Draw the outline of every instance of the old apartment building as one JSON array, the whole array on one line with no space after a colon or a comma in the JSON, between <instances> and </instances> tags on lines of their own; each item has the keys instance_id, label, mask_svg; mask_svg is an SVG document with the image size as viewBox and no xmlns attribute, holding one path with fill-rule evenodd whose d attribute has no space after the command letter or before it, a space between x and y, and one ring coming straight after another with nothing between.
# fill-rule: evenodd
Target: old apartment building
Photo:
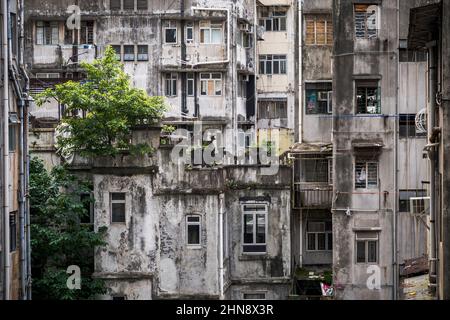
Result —
<instances>
[{"instance_id":1,"label":"old apartment building","mask_svg":"<svg viewBox=\"0 0 450 320\"><path fill-rule=\"evenodd\" d=\"M1 131L0 188L1 192L0 201L1 207L0 222L0 300L7 299L26 299L30 297L29 287L30 281L29 219L26 195L27 176L27 110L28 106L27 91L27 76L23 68L23 30L22 25L23 1L1 1L1 41L2 45L0 75L1 100L0 125Z\"/></svg>"},{"instance_id":2,"label":"old apartment building","mask_svg":"<svg viewBox=\"0 0 450 320\"><path fill-rule=\"evenodd\" d=\"M427 103L428 125L426 150L430 163L428 173L430 184L429 192L430 200L430 236L431 240L430 253L430 281L439 299L446 300L450 298L449 261L449 242L448 181L448 140L449 135L448 126L448 115L450 88L449 70L450 42L449 32L450 28L450 4L446 1L416 1L406 21L409 28L408 45L409 50L418 50L428 55L427 77L428 87Z\"/></svg>"},{"instance_id":3,"label":"old apartment building","mask_svg":"<svg viewBox=\"0 0 450 320\"><path fill-rule=\"evenodd\" d=\"M270 3L266 6L265 1L122 1L79 1L81 22L79 30L70 30L65 22L73 12L69 7L73 1L41 1L27 0L25 20L26 36L25 58L31 81L31 90L36 93L61 81L84 79L78 63L100 57L107 45L113 46L134 86L145 89L149 94L164 96L169 107L163 122L190 131L212 129L224 134L225 159L213 165L198 162L172 161L173 137L161 136L161 127L146 127L135 131L133 141L150 141L157 150L153 156L136 159L126 155L113 159L81 159L76 156L65 157L74 171L92 180L95 201L92 217L95 228L108 227L107 246L95 252L95 276L106 280L108 292L104 299L148 299L177 298L286 299L290 290L291 263L290 234L290 168L281 164L273 175L264 175L258 161L250 157L236 157L236 150L256 147L257 139L271 141L276 135L266 129L279 129L292 141L294 100L291 93L286 94L286 87L293 86L294 62L290 41L295 31L292 23L295 11L291 2ZM44 158L49 168L62 160L54 148L55 129L64 111L64 107L50 101L44 108L32 110L30 141L32 154ZM284 46L262 49L265 35L270 39L282 39ZM263 125L258 133L259 94L264 94L266 110L261 107ZM279 114L279 108L285 114L280 125L273 114ZM264 77L256 77L262 64L265 71ZM200 129L196 126L200 120L202 125Z\"/></svg>"}]
</instances>

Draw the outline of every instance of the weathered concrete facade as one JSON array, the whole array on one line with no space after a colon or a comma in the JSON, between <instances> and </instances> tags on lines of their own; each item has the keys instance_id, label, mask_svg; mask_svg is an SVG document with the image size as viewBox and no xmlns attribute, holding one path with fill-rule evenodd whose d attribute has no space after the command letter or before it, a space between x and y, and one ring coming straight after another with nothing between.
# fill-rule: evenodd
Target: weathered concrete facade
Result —
<instances>
[{"instance_id":1,"label":"weathered concrete facade","mask_svg":"<svg viewBox=\"0 0 450 320\"><path fill-rule=\"evenodd\" d=\"M334 171L333 232L333 264L336 295L337 299L398 299L399 265L406 259L427 254L427 210L418 213L424 221L419 221L408 204L413 196L417 196L423 203L427 188L426 175L427 163L422 151L426 143L423 132L416 131L417 114L423 113L425 105L426 81L424 77L424 59L404 50L405 24L400 22L400 12L408 6L407 1L401 2L402 10L397 7L398 1L356 1L352 2L335 0L333 9L335 29L333 83L333 167ZM373 274L380 280L379 287L374 289L367 282Z\"/></svg>"},{"instance_id":2,"label":"weathered concrete facade","mask_svg":"<svg viewBox=\"0 0 450 320\"><path fill-rule=\"evenodd\" d=\"M289 295L291 270L290 243L290 168L282 165L276 175L266 176L261 174L263 167L230 157L221 164L212 166L192 165L171 160L172 144L160 145L161 128L136 129L134 142L149 141L158 151L151 157L135 158L125 155L112 159L73 159L72 169L93 179L95 204L93 221L95 228L107 227L107 246L96 252L95 275L106 280L109 291L104 299L119 298L135 299L216 298L244 299L256 296L271 299L285 299ZM148 1L145 8L126 9L124 1L118 1L120 9L112 9L109 1L84 1L80 3L82 27L86 21L87 38L69 36L71 43L67 44L64 20L70 15L65 12L69 1L47 1L44 7L39 1L29 1L26 15L27 45L26 55L29 70L36 78L33 89L37 92L44 87L69 78L81 79L80 70L75 62L101 56L106 45L114 45L134 86L146 89L150 95L165 95L169 109L162 122L192 131L195 121L201 121L204 129L215 129L224 133L226 155L233 153L242 140L236 132L241 129L247 132L246 147L254 147L257 121L256 58L256 39L261 32L256 23L256 1L179 1L169 4L164 1ZM34 111L34 129L31 134L33 154L45 159L49 167L61 161L55 153L53 127L58 123L62 110L56 103L48 103L43 109ZM113 222L112 209L117 202L124 207L123 222ZM53 39L42 38L41 25L55 30ZM261 237L249 246L248 236ZM191 243L192 229L197 231L193 233L195 245Z\"/></svg>"},{"instance_id":3,"label":"weathered concrete facade","mask_svg":"<svg viewBox=\"0 0 450 320\"><path fill-rule=\"evenodd\" d=\"M428 141L425 150L428 154L429 164L428 174L430 182L429 194L430 198L430 279L431 287L436 294L437 299L450 299L449 244L448 184L449 178L448 172L449 162L447 154L449 145L448 113L450 90L449 65L450 47L450 39L448 31L450 30L450 6L448 1L415 1L414 5L402 21L409 26L408 45L411 50L421 50L427 54L427 74L428 90L427 101L428 129L427 133Z\"/></svg>"},{"instance_id":4,"label":"weathered concrete facade","mask_svg":"<svg viewBox=\"0 0 450 320\"><path fill-rule=\"evenodd\" d=\"M0 86L1 111L0 116L0 150L1 154L0 163L0 189L1 193L0 200L1 211L0 218L0 300L16 300L29 298L30 273L29 264L29 231L26 227L29 221L26 182L28 178L27 169L27 156L28 150L26 146L28 115L27 83L26 74L23 69L22 20L21 16L23 5L21 1L2 1L0 5L2 20L0 41L2 45L0 75L1 79Z\"/></svg>"}]
</instances>

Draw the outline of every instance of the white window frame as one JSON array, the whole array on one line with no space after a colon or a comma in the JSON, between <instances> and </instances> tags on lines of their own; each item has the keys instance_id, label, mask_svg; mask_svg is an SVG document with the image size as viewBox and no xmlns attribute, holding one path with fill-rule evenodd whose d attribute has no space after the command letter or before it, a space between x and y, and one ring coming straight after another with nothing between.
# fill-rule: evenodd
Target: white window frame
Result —
<instances>
[{"instance_id":1,"label":"white window frame","mask_svg":"<svg viewBox=\"0 0 450 320\"><path fill-rule=\"evenodd\" d=\"M355 263L358 265L375 265L379 264L380 254L380 249L379 232L371 232L357 231L355 235ZM376 262L369 262L369 242L376 242ZM365 244L365 262L358 262L358 242L364 242ZM361 235L364 233L371 233L375 235L376 233L376 237L365 237Z\"/></svg>"},{"instance_id":2,"label":"white window frame","mask_svg":"<svg viewBox=\"0 0 450 320\"><path fill-rule=\"evenodd\" d=\"M332 240L333 235L332 230L327 231L326 228L326 223L331 221L309 221L307 222L306 231L306 251L309 252L331 252L333 248L329 248L329 238L330 236ZM319 250L318 241L318 235L320 234L324 234L325 236L325 249L323 250ZM323 231L309 231L309 227L308 229L310 223L315 223L323 225ZM309 249L309 236L310 234L314 234L315 243L314 244L314 248L316 249Z\"/></svg>"},{"instance_id":3,"label":"white window frame","mask_svg":"<svg viewBox=\"0 0 450 320\"><path fill-rule=\"evenodd\" d=\"M188 97L192 97L195 96L195 74L193 73L187 73L186 78L186 93ZM192 91L190 94L189 85L190 83L192 86Z\"/></svg>"},{"instance_id":4,"label":"white window frame","mask_svg":"<svg viewBox=\"0 0 450 320\"><path fill-rule=\"evenodd\" d=\"M186 222L186 246L191 249L198 249L202 247L202 217L199 215L187 215L185 220ZM198 227L199 233L199 243L191 244L189 242L189 226L194 226ZM190 218L195 218L199 220L197 221L189 221Z\"/></svg>"},{"instance_id":5,"label":"white window frame","mask_svg":"<svg viewBox=\"0 0 450 320\"><path fill-rule=\"evenodd\" d=\"M164 93L166 97L177 97L178 95L178 74L176 73L167 73L164 75L165 87L165 91Z\"/></svg>"},{"instance_id":6,"label":"white window frame","mask_svg":"<svg viewBox=\"0 0 450 320\"><path fill-rule=\"evenodd\" d=\"M223 81L222 73L200 73L200 95L203 96L222 96L223 92ZM209 94L208 89L209 89L209 85L208 85L210 81L214 82L214 94ZM206 84L206 94L203 93L203 88L205 82ZM214 78L213 75L220 75L220 78ZM220 94L217 94L218 90L219 87L220 89ZM208 78L205 77L208 76Z\"/></svg>"},{"instance_id":7,"label":"white window frame","mask_svg":"<svg viewBox=\"0 0 450 320\"><path fill-rule=\"evenodd\" d=\"M35 26L36 42L35 40L36 45L40 45L51 46L59 45L60 41L60 24L58 21L40 20L35 22ZM46 43L46 29L50 27L50 43ZM42 33L41 37L38 37L38 29L42 29ZM56 29L56 34L54 34L54 29ZM47 22L50 25L46 26ZM40 27L39 24L43 24ZM56 42L53 41L55 40Z\"/></svg>"},{"instance_id":8,"label":"white window frame","mask_svg":"<svg viewBox=\"0 0 450 320\"><path fill-rule=\"evenodd\" d=\"M170 45L174 45L178 44L178 26L176 21L171 20L168 20L164 21L164 28L163 26L164 34L164 43ZM166 35L167 30L175 30L175 42L167 42L167 37L166 39L167 33Z\"/></svg>"},{"instance_id":9,"label":"white window frame","mask_svg":"<svg viewBox=\"0 0 450 320\"><path fill-rule=\"evenodd\" d=\"M110 223L113 224L126 224L127 218L127 196L125 192L113 191L115 192L109 192L110 208ZM117 222L113 221L113 204L124 204L125 215L124 220L126 221L121 222ZM113 200L113 194L123 194L124 196L124 200Z\"/></svg>"},{"instance_id":10,"label":"white window frame","mask_svg":"<svg viewBox=\"0 0 450 320\"><path fill-rule=\"evenodd\" d=\"M250 202L246 203L241 203L241 210L242 214L241 221L241 251L243 255L266 255L267 253L268 224L268 203L259 203ZM265 223L265 243L257 243L256 240L257 233L256 231L257 225L256 220L257 222L257 215L264 215ZM252 243L245 243L245 215L252 215L253 219L253 239ZM265 250L260 252L254 252L250 251L246 252L244 248L247 246L258 246L265 247ZM254 210L256 211L245 210L246 206L264 208L263 211Z\"/></svg>"},{"instance_id":11,"label":"white window frame","mask_svg":"<svg viewBox=\"0 0 450 320\"><path fill-rule=\"evenodd\" d=\"M194 24L192 23L188 23L185 28L185 36L186 44L193 44L194 42ZM188 38L188 29L191 29L192 31L192 37L190 38Z\"/></svg>"},{"instance_id":12,"label":"white window frame","mask_svg":"<svg viewBox=\"0 0 450 320\"><path fill-rule=\"evenodd\" d=\"M266 54L264 55L260 55L259 58L259 73L263 75L270 75L268 76L277 75L287 75L288 71L288 64L287 55L285 54L276 55L274 54ZM279 63L279 68L278 73L274 73L274 63L275 61ZM267 64L270 63L271 65L271 72L267 74ZM282 71L282 64L284 61L285 69L283 73ZM265 63L264 64L264 70L261 70L261 62ZM280 57L284 57L285 58L280 58Z\"/></svg>"},{"instance_id":13,"label":"white window frame","mask_svg":"<svg viewBox=\"0 0 450 320\"><path fill-rule=\"evenodd\" d=\"M221 23L201 22L200 23L200 43L203 44L213 44L217 45L225 43L224 42L224 31L223 24ZM220 32L220 41L218 42L213 42L213 37L212 35L213 31L217 31L218 29ZM208 31L208 36L206 37L207 36L202 37L202 33L206 31Z\"/></svg>"},{"instance_id":14,"label":"white window frame","mask_svg":"<svg viewBox=\"0 0 450 320\"><path fill-rule=\"evenodd\" d=\"M379 188L379 161L373 160L365 160L356 158L354 164L354 189L357 190L374 190ZM363 188L357 187L357 183L356 182L357 178L356 174L357 174L357 165L362 163L366 164L365 165L365 175L366 173L365 182L365 188ZM377 179L376 180L376 186L369 186L369 179L368 175L369 169L369 165L373 165L374 163L376 166Z\"/></svg>"}]
</instances>

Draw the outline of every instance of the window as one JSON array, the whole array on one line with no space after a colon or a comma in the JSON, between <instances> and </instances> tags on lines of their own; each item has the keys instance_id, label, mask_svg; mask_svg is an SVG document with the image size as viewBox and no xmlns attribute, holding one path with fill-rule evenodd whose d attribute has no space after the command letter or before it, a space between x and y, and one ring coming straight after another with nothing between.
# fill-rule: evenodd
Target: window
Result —
<instances>
[{"instance_id":1,"label":"window","mask_svg":"<svg viewBox=\"0 0 450 320\"><path fill-rule=\"evenodd\" d=\"M222 24L213 24L209 22L201 22L200 25L200 43L205 44L220 44L223 42L222 37Z\"/></svg>"},{"instance_id":2,"label":"window","mask_svg":"<svg viewBox=\"0 0 450 320\"><path fill-rule=\"evenodd\" d=\"M9 152L16 152L17 146L17 124L13 123L11 124L10 122L9 127Z\"/></svg>"},{"instance_id":3,"label":"window","mask_svg":"<svg viewBox=\"0 0 450 320\"><path fill-rule=\"evenodd\" d=\"M201 87L201 95L206 96L221 96L222 94L222 74L220 73L202 73L201 75L200 73Z\"/></svg>"},{"instance_id":4,"label":"window","mask_svg":"<svg viewBox=\"0 0 450 320\"><path fill-rule=\"evenodd\" d=\"M240 43L242 47L246 48L250 48L252 45L252 34L244 31L241 31L241 43Z\"/></svg>"},{"instance_id":5,"label":"window","mask_svg":"<svg viewBox=\"0 0 450 320\"><path fill-rule=\"evenodd\" d=\"M169 73L165 75L165 95L168 97L173 97L177 96L177 81L178 77L176 73Z\"/></svg>"},{"instance_id":6,"label":"window","mask_svg":"<svg viewBox=\"0 0 450 320\"><path fill-rule=\"evenodd\" d=\"M265 31L286 31L286 10L281 8L271 7L262 7L259 12L259 25L265 28Z\"/></svg>"},{"instance_id":7,"label":"window","mask_svg":"<svg viewBox=\"0 0 450 320\"><path fill-rule=\"evenodd\" d=\"M94 22L92 21L84 21L81 23L80 38L80 44L93 44L94 42Z\"/></svg>"},{"instance_id":8,"label":"window","mask_svg":"<svg viewBox=\"0 0 450 320\"><path fill-rule=\"evenodd\" d=\"M322 83L306 83L305 87L306 91L305 110L307 115L324 114L328 114L332 113L332 82L324 82Z\"/></svg>"},{"instance_id":9,"label":"window","mask_svg":"<svg viewBox=\"0 0 450 320\"><path fill-rule=\"evenodd\" d=\"M370 161L363 160L357 159L355 165L355 189L378 189L378 162Z\"/></svg>"},{"instance_id":10,"label":"window","mask_svg":"<svg viewBox=\"0 0 450 320\"><path fill-rule=\"evenodd\" d=\"M400 114L399 121L399 134L400 138L422 138L427 136L427 132L421 132L416 126L416 114Z\"/></svg>"},{"instance_id":11,"label":"window","mask_svg":"<svg viewBox=\"0 0 450 320\"><path fill-rule=\"evenodd\" d=\"M121 8L121 0L110 0L110 10L120 10Z\"/></svg>"},{"instance_id":12,"label":"window","mask_svg":"<svg viewBox=\"0 0 450 320\"><path fill-rule=\"evenodd\" d=\"M300 182L305 183L318 183L329 184L329 161L331 160L320 155L305 155L299 160L300 170Z\"/></svg>"},{"instance_id":13,"label":"window","mask_svg":"<svg viewBox=\"0 0 450 320\"><path fill-rule=\"evenodd\" d=\"M16 251L17 247L17 212L13 212L11 213L10 214L10 252L12 252Z\"/></svg>"},{"instance_id":14,"label":"window","mask_svg":"<svg viewBox=\"0 0 450 320\"><path fill-rule=\"evenodd\" d=\"M81 202L85 211L83 216L81 217L80 222L80 223L85 224L93 224L94 220L94 215L93 217L94 210L94 206L92 194L88 193L83 193L85 194L81 194L80 199Z\"/></svg>"},{"instance_id":15,"label":"window","mask_svg":"<svg viewBox=\"0 0 450 320\"><path fill-rule=\"evenodd\" d=\"M119 45L112 45L112 48L115 50L116 54L116 59L119 61L121 61L121 46Z\"/></svg>"},{"instance_id":16,"label":"window","mask_svg":"<svg viewBox=\"0 0 450 320\"><path fill-rule=\"evenodd\" d=\"M246 204L242 206L243 210L243 253L250 253L261 254L266 253L266 246L267 224L267 205L263 204Z\"/></svg>"},{"instance_id":17,"label":"window","mask_svg":"<svg viewBox=\"0 0 450 320\"><path fill-rule=\"evenodd\" d=\"M133 45L124 45L124 61L135 61L135 46Z\"/></svg>"},{"instance_id":18,"label":"window","mask_svg":"<svg viewBox=\"0 0 450 320\"><path fill-rule=\"evenodd\" d=\"M186 26L186 32L185 30L186 36L186 43L193 43L194 39L194 28L192 23L188 23Z\"/></svg>"},{"instance_id":19,"label":"window","mask_svg":"<svg viewBox=\"0 0 450 320\"><path fill-rule=\"evenodd\" d=\"M223 260L225 260L229 257L228 236L228 222L227 215L226 211L225 211L222 216L223 222L222 220L222 225L223 243Z\"/></svg>"},{"instance_id":20,"label":"window","mask_svg":"<svg viewBox=\"0 0 450 320\"><path fill-rule=\"evenodd\" d=\"M137 10L148 10L148 0L137 0Z\"/></svg>"},{"instance_id":21,"label":"window","mask_svg":"<svg viewBox=\"0 0 450 320\"><path fill-rule=\"evenodd\" d=\"M149 60L148 49L148 45L138 45L138 55L137 60L140 61L147 61Z\"/></svg>"},{"instance_id":22,"label":"window","mask_svg":"<svg viewBox=\"0 0 450 320\"><path fill-rule=\"evenodd\" d=\"M121 295L116 295L118 296L113 296L112 299L114 301L122 301L127 300L127 297L123 295L119 296Z\"/></svg>"},{"instance_id":23,"label":"window","mask_svg":"<svg viewBox=\"0 0 450 320\"><path fill-rule=\"evenodd\" d=\"M330 17L322 16L311 15L305 17L306 23L306 37L305 41L306 45L331 45L333 42L333 25Z\"/></svg>"},{"instance_id":24,"label":"window","mask_svg":"<svg viewBox=\"0 0 450 320\"><path fill-rule=\"evenodd\" d=\"M411 202L411 198L423 198L427 196L427 194L426 190L400 190L399 195L399 212L411 212L411 206L410 208ZM423 206L423 210L420 209L422 208L413 208L420 210L414 212L423 212L425 209L425 201L422 202Z\"/></svg>"},{"instance_id":25,"label":"window","mask_svg":"<svg viewBox=\"0 0 450 320\"><path fill-rule=\"evenodd\" d=\"M307 227L307 251L332 251L332 224L330 220L326 222L308 222Z\"/></svg>"},{"instance_id":26,"label":"window","mask_svg":"<svg viewBox=\"0 0 450 320\"><path fill-rule=\"evenodd\" d=\"M51 22L47 21L37 21L36 24L36 44L39 45L55 45L59 43L59 23L56 21Z\"/></svg>"},{"instance_id":27,"label":"window","mask_svg":"<svg viewBox=\"0 0 450 320\"><path fill-rule=\"evenodd\" d=\"M195 84L195 78L193 73L188 73L187 76L187 89L186 87L187 95L190 96L194 96Z\"/></svg>"},{"instance_id":28,"label":"window","mask_svg":"<svg viewBox=\"0 0 450 320\"><path fill-rule=\"evenodd\" d=\"M110 193L111 216L111 222L114 223L125 223L126 221L126 202L125 193Z\"/></svg>"},{"instance_id":29,"label":"window","mask_svg":"<svg viewBox=\"0 0 450 320\"><path fill-rule=\"evenodd\" d=\"M250 292L246 293L243 293L243 300L266 300L266 293L264 292Z\"/></svg>"},{"instance_id":30,"label":"window","mask_svg":"<svg viewBox=\"0 0 450 320\"><path fill-rule=\"evenodd\" d=\"M165 43L172 44L176 44L177 42L177 25L176 21L165 21L164 25Z\"/></svg>"},{"instance_id":31,"label":"window","mask_svg":"<svg viewBox=\"0 0 450 320\"><path fill-rule=\"evenodd\" d=\"M379 86L379 80L369 80L367 81L358 81L356 84L356 94L357 114L381 114L381 89Z\"/></svg>"},{"instance_id":32,"label":"window","mask_svg":"<svg viewBox=\"0 0 450 320\"><path fill-rule=\"evenodd\" d=\"M186 219L186 233L187 245L190 246L200 246L201 244L201 217L199 216L187 216Z\"/></svg>"},{"instance_id":33,"label":"window","mask_svg":"<svg viewBox=\"0 0 450 320\"><path fill-rule=\"evenodd\" d=\"M17 28L17 19L16 14L12 13L10 15L10 26L11 34L12 50L12 54L16 55L17 53L18 47Z\"/></svg>"},{"instance_id":34,"label":"window","mask_svg":"<svg viewBox=\"0 0 450 320\"><path fill-rule=\"evenodd\" d=\"M260 55L259 60L260 58L260 71L259 69L260 74L265 74L269 75L276 74L286 74L287 63L286 59L286 55Z\"/></svg>"},{"instance_id":35,"label":"window","mask_svg":"<svg viewBox=\"0 0 450 320\"><path fill-rule=\"evenodd\" d=\"M377 38L378 28L378 16L379 10L377 5L365 4L355 4L354 9L355 34L356 38L365 39Z\"/></svg>"},{"instance_id":36,"label":"window","mask_svg":"<svg viewBox=\"0 0 450 320\"><path fill-rule=\"evenodd\" d=\"M246 98L247 96L247 88L248 80L244 77L246 76L241 76L239 77L238 86L238 97L242 98Z\"/></svg>"},{"instance_id":37,"label":"window","mask_svg":"<svg viewBox=\"0 0 450 320\"><path fill-rule=\"evenodd\" d=\"M258 119L287 119L287 99L275 99L271 100L258 100Z\"/></svg>"},{"instance_id":38,"label":"window","mask_svg":"<svg viewBox=\"0 0 450 320\"><path fill-rule=\"evenodd\" d=\"M134 0L123 0L123 9L126 10L134 10Z\"/></svg>"},{"instance_id":39,"label":"window","mask_svg":"<svg viewBox=\"0 0 450 320\"><path fill-rule=\"evenodd\" d=\"M356 232L356 263L367 264L376 264L378 261L378 233L374 232Z\"/></svg>"}]
</instances>

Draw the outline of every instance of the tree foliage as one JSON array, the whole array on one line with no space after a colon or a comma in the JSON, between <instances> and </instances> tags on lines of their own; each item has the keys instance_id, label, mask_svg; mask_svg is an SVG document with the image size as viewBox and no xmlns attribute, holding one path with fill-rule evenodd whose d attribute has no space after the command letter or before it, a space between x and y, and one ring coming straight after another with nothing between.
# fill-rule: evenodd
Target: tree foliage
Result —
<instances>
[{"instance_id":1,"label":"tree foliage","mask_svg":"<svg viewBox=\"0 0 450 320\"><path fill-rule=\"evenodd\" d=\"M58 147L66 153L75 152L83 156L114 156L122 150L128 150L136 154L151 153L152 149L148 144L131 145L131 132L134 127L140 124L147 124L155 122L161 118L166 108L162 97L149 97L145 91L131 86L129 76L123 71L123 66L117 59L113 48L108 45L103 58L96 60L92 63L80 63L86 74L86 80L81 82L70 81L58 84L53 88L49 88L35 97L37 105L41 106L53 98L66 108L62 121L62 133L58 138Z\"/></svg>"},{"instance_id":2,"label":"tree foliage","mask_svg":"<svg viewBox=\"0 0 450 320\"><path fill-rule=\"evenodd\" d=\"M94 270L93 256L95 247L104 245L103 236L104 230L94 231L92 225L79 223L89 215L87 207L92 200L89 196L84 201L80 201L80 194L89 194L91 187L87 182L79 180L68 172L65 167L60 166L56 167L50 172L46 170L42 161L32 157L30 164L30 187L31 237L32 257L33 299L51 299L60 300L91 299L105 291L103 281L91 277ZM69 276L66 272L67 268L72 265L79 266L82 274L81 281L81 290L69 290L66 284Z\"/></svg>"}]
</instances>

